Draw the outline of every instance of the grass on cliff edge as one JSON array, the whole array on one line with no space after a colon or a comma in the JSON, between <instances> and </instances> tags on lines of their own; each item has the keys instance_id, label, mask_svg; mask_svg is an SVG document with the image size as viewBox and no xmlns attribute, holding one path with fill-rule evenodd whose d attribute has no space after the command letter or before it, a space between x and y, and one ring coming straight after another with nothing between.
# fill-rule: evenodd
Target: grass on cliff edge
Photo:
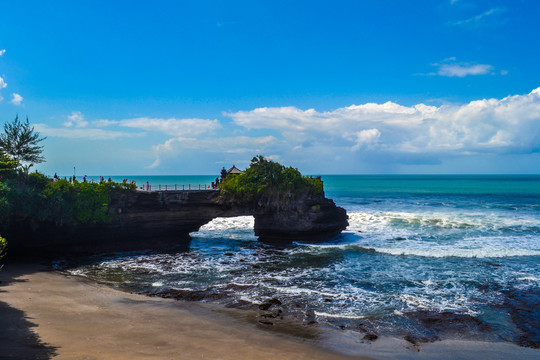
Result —
<instances>
[{"instance_id":1,"label":"grass on cliff edge","mask_svg":"<svg viewBox=\"0 0 540 360\"><path fill-rule=\"evenodd\" d=\"M253 158L250 165L244 173L235 175L231 174L227 175L219 185L221 191L220 196L223 201L233 201L245 204L258 203L259 201L270 202L274 201L287 203L302 193L309 192L316 195L323 193L323 182L318 178L314 178L303 176L296 168L288 167L263 157L259 155Z\"/></svg>"}]
</instances>

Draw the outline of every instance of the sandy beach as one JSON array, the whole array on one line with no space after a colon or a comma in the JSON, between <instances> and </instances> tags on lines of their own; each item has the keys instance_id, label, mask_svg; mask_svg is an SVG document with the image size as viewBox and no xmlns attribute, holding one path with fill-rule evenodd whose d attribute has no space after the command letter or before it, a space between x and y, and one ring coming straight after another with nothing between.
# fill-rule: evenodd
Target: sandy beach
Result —
<instances>
[{"instance_id":1,"label":"sandy beach","mask_svg":"<svg viewBox=\"0 0 540 360\"><path fill-rule=\"evenodd\" d=\"M37 265L6 264L0 272L0 309L3 318L0 335L0 359L46 359L50 358L67 359L291 359L346 359L351 357L331 353L313 346L309 341L259 329L257 325L248 323L199 304L187 304L167 299L153 298L121 292L107 287L66 276Z\"/></svg>"},{"instance_id":2,"label":"sandy beach","mask_svg":"<svg viewBox=\"0 0 540 360\"><path fill-rule=\"evenodd\" d=\"M401 339L387 338L354 346L356 334L319 331L317 327L291 327L278 331L256 324L250 312L195 302L184 302L127 293L77 277L68 276L39 265L7 264L0 272L0 315L2 322L0 329L0 359L248 359L431 359L535 359L539 354L538 350L520 347L509 343L492 343L469 341L440 341L415 348Z\"/></svg>"}]
</instances>

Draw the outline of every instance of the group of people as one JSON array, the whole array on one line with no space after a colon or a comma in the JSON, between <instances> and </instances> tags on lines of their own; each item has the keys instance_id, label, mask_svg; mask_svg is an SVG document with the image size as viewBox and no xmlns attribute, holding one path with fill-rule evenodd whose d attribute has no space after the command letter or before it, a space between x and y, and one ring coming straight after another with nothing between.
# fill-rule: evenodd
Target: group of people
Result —
<instances>
[{"instance_id":1,"label":"group of people","mask_svg":"<svg viewBox=\"0 0 540 360\"><path fill-rule=\"evenodd\" d=\"M65 177L63 179L70 182L71 183L73 183L77 181L76 175L72 175L74 176L70 176L69 178ZM51 182L56 182L61 179L60 178L57 174L56 172L51 180ZM82 176L83 182L87 182L87 175L84 175ZM93 179L91 181L93 184Z\"/></svg>"},{"instance_id":2,"label":"group of people","mask_svg":"<svg viewBox=\"0 0 540 360\"><path fill-rule=\"evenodd\" d=\"M104 176L99 176L99 183L101 184L107 182L111 183L112 182L113 182L112 178L110 177L106 180ZM63 179L70 182L71 183L73 183L77 181L77 179L76 175L75 175L68 177L70 178L64 177ZM136 187L136 183L134 179L130 181L126 178L121 181L125 184L129 183L135 185ZM87 180L87 175L82 175L82 180L83 182L87 182L94 183L94 179L90 179L90 181ZM51 182L55 182L61 179L60 178L56 172L51 180ZM147 191L148 189L148 181L147 183ZM141 189L143 188L142 186Z\"/></svg>"},{"instance_id":3,"label":"group of people","mask_svg":"<svg viewBox=\"0 0 540 360\"><path fill-rule=\"evenodd\" d=\"M144 184L138 188L135 180L130 180L126 178L122 180L122 184L130 184L134 185L137 189L149 191L153 188L148 181ZM203 189L208 188L217 189L222 180L218 177L216 177L215 181L211 183L211 186L205 185ZM104 176L99 176L99 183L102 184L106 182L110 183L113 182L112 178L110 177L106 180ZM73 183L77 182L76 174L68 178L64 177L63 179ZM82 175L82 182L87 182L94 183L94 179L87 180L87 175ZM61 179L56 172L50 182L55 182ZM199 188L200 190L200 185Z\"/></svg>"},{"instance_id":4,"label":"group of people","mask_svg":"<svg viewBox=\"0 0 540 360\"><path fill-rule=\"evenodd\" d=\"M136 184L135 180L130 180L132 181L129 181L129 184L137 186L136 185ZM126 178L124 179L123 179L122 183L125 184L127 184L128 182L128 179ZM109 180L110 182L110 177Z\"/></svg>"},{"instance_id":5,"label":"group of people","mask_svg":"<svg viewBox=\"0 0 540 360\"><path fill-rule=\"evenodd\" d=\"M215 181L211 183L211 188L213 189L217 189L219 184L220 184L220 178L218 177L216 177Z\"/></svg>"}]
</instances>

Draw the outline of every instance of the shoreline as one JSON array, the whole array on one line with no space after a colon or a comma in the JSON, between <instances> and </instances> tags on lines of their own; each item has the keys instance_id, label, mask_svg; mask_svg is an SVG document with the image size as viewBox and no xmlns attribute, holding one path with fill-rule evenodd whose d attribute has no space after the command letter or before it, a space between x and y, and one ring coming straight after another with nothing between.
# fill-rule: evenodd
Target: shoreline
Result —
<instances>
[{"instance_id":1,"label":"shoreline","mask_svg":"<svg viewBox=\"0 0 540 360\"><path fill-rule=\"evenodd\" d=\"M7 263L0 272L0 300L2 315L8 310L16 313L1 329L0 337L2 352L0 358L11 359L23 358L94 359L169 359L174 358L242 359L369 359L362 356L352 357L331 352L317 347L309 340L264 330L239 318L234 319L211 305L183 303L173 300L132 294L70 276L63 275L44 266ZM32 333L37 336L27 341L15 341L17 335L27 336Z\"/></svg>"},{"instance_id":2,"label":"shoreline","mask_svg":"<svg viewBox=\"0 0 540 360\"><path fill-rule=\"evenodd\" d=\"M0 327L0 346L3 350L0 359L30 358L43 359L55 358L84 359L160 359L183 358L238 359L429 359L481 359L488 356L492 359L534 359L540 355L540 350L520 347L509 343L495 343L472 341L440 341L415 347L401 339L380 338L372 342L361 341L354 331L329 331L320 327L289 326L273 329L255 322L251 311L226 308L217 304L180 301L129 293L87 280L81 277L67 275L39 265L8 263L0 272L0 315L7 320L7 327Z\"/></svg>"}]
</instances>

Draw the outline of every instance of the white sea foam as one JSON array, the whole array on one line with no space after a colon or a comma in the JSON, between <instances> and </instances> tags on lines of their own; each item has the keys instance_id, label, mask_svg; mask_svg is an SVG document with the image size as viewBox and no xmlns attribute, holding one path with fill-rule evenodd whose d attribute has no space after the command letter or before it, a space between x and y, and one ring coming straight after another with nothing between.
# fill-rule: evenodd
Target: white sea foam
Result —
<instances>
[{"instance_id":1,"label":"white sea foam","mask_svg":"<svg viewBox=\"0 0 540 360\"><path fill-rule=\"evenodd\" d=\"M400 228L405 231L411 228L426 227L432 229L466 229L497 230L507 228L519 228L538 227L538 220L522 214L510 217L499 214L477 212L453 211L446 211L401 212L389 211L362 211L349 213L349 225L348 230L353 231L381 231L390 228L397 230Z\"/></svg>"},{"instance_id":2,"label":"white sea foam","mask_svg":"<svg viewBox=\"0 0 540 360\"><path fill-rule=\"evenodd\" d=\"M334 250L351 251L371 251L399 256L415 256L439 258L443 257L492 258L540 255L540 236L538 232L538 219L522 213L512 217L491 213L467 212L463 210L452 209L443 211L401 212L367 211L350 213L348 233L355 235L344 238L347 243L334 244L330 243L310 245L312 249L317 248L326 251Z\"/></svg>"},{"instance_id":3,"label":"white sea foam","mask_svg":"<svg viewBox=\"0 0 540 360\"><path fill-rule=\"evenodd\" d=\"M449 249L416 249L394 248L386 248L368 247L367 250L372 250L376 252L381 253L399 256L414 256L440 258L447 257L476 258L496 258L522 256L540 256L540 251L535 250L517 249L491 249L487 248L473 249L461 249L457 248Z\"/></svg>"},{"instance_id":4,"label":"white sea foam","mask_svg":"<svg viewBox=\"0 0 540 360\"><path fill-rule=\"evenodd\" d=\"M295 286L283 287L278 286L274 286L273 289L274 289L281 293L292 294L296 295L301 294L315 295L327 297L340 297L341 295L339 294L327 292L320 291L312 289L304 288L300 288Z\"/></svg>"},{"instance_id":5,"label":"white sea foam","mask_svg":"<svg viewBox=\"0 0 540 360\"><path fill-rule=\"evenodd\" d=\"M521 248L505 248L507 247L489 245L482 247L471 247L472 243L467 244L467 247L460 247L460 243L452 246L448 246L440 244L424 243L417 241L402 242L400 245L407 245L410 247L385 247L371 246L368 244L343 244L339 245L325 244L306 244L305 247L310 248L317 248L327 251L331 249L346 251L361 251L359 252L369 251L398 256L413 256L437 258L451 257L472 258L495 258L525 256L540 256L540 250Z\"/></svg>"},{"instance_id":6,"label":"white sea foam","mask_svg":"<svg viewBox=\"0 0 540 360\"><path fill-rule=\"evenodd\" d=\"M87 275L84 271L83 269L75 269L73 270L68 270L67 272L71 275L76 276L87 277Z\"/></svg>"},{"instance_id":7,"label":"white sea foam","mask_svg":"<svg viewBox=\"0 0 540 360\"><path fill-rule=\"evenodd\" d=\"M336 318L355 319L365 319L366 317L367 316L357 315L337 314L333 314L322 312L314 311L316 312L314 312L316 316L330 318Z\"/></svg>"},{"instance_id":8,"label":"white sea foam","mask_svg":"<svg viewBox=\"0 0 540 360\"><path fill-rule=\"evenodd\" d=\"M235 230L252 230L254 226L254 216L240 216L238 217L221 217L215 218L211 221L201 227L199 231L212 231Z\"/></svg>"}]
</instances>

